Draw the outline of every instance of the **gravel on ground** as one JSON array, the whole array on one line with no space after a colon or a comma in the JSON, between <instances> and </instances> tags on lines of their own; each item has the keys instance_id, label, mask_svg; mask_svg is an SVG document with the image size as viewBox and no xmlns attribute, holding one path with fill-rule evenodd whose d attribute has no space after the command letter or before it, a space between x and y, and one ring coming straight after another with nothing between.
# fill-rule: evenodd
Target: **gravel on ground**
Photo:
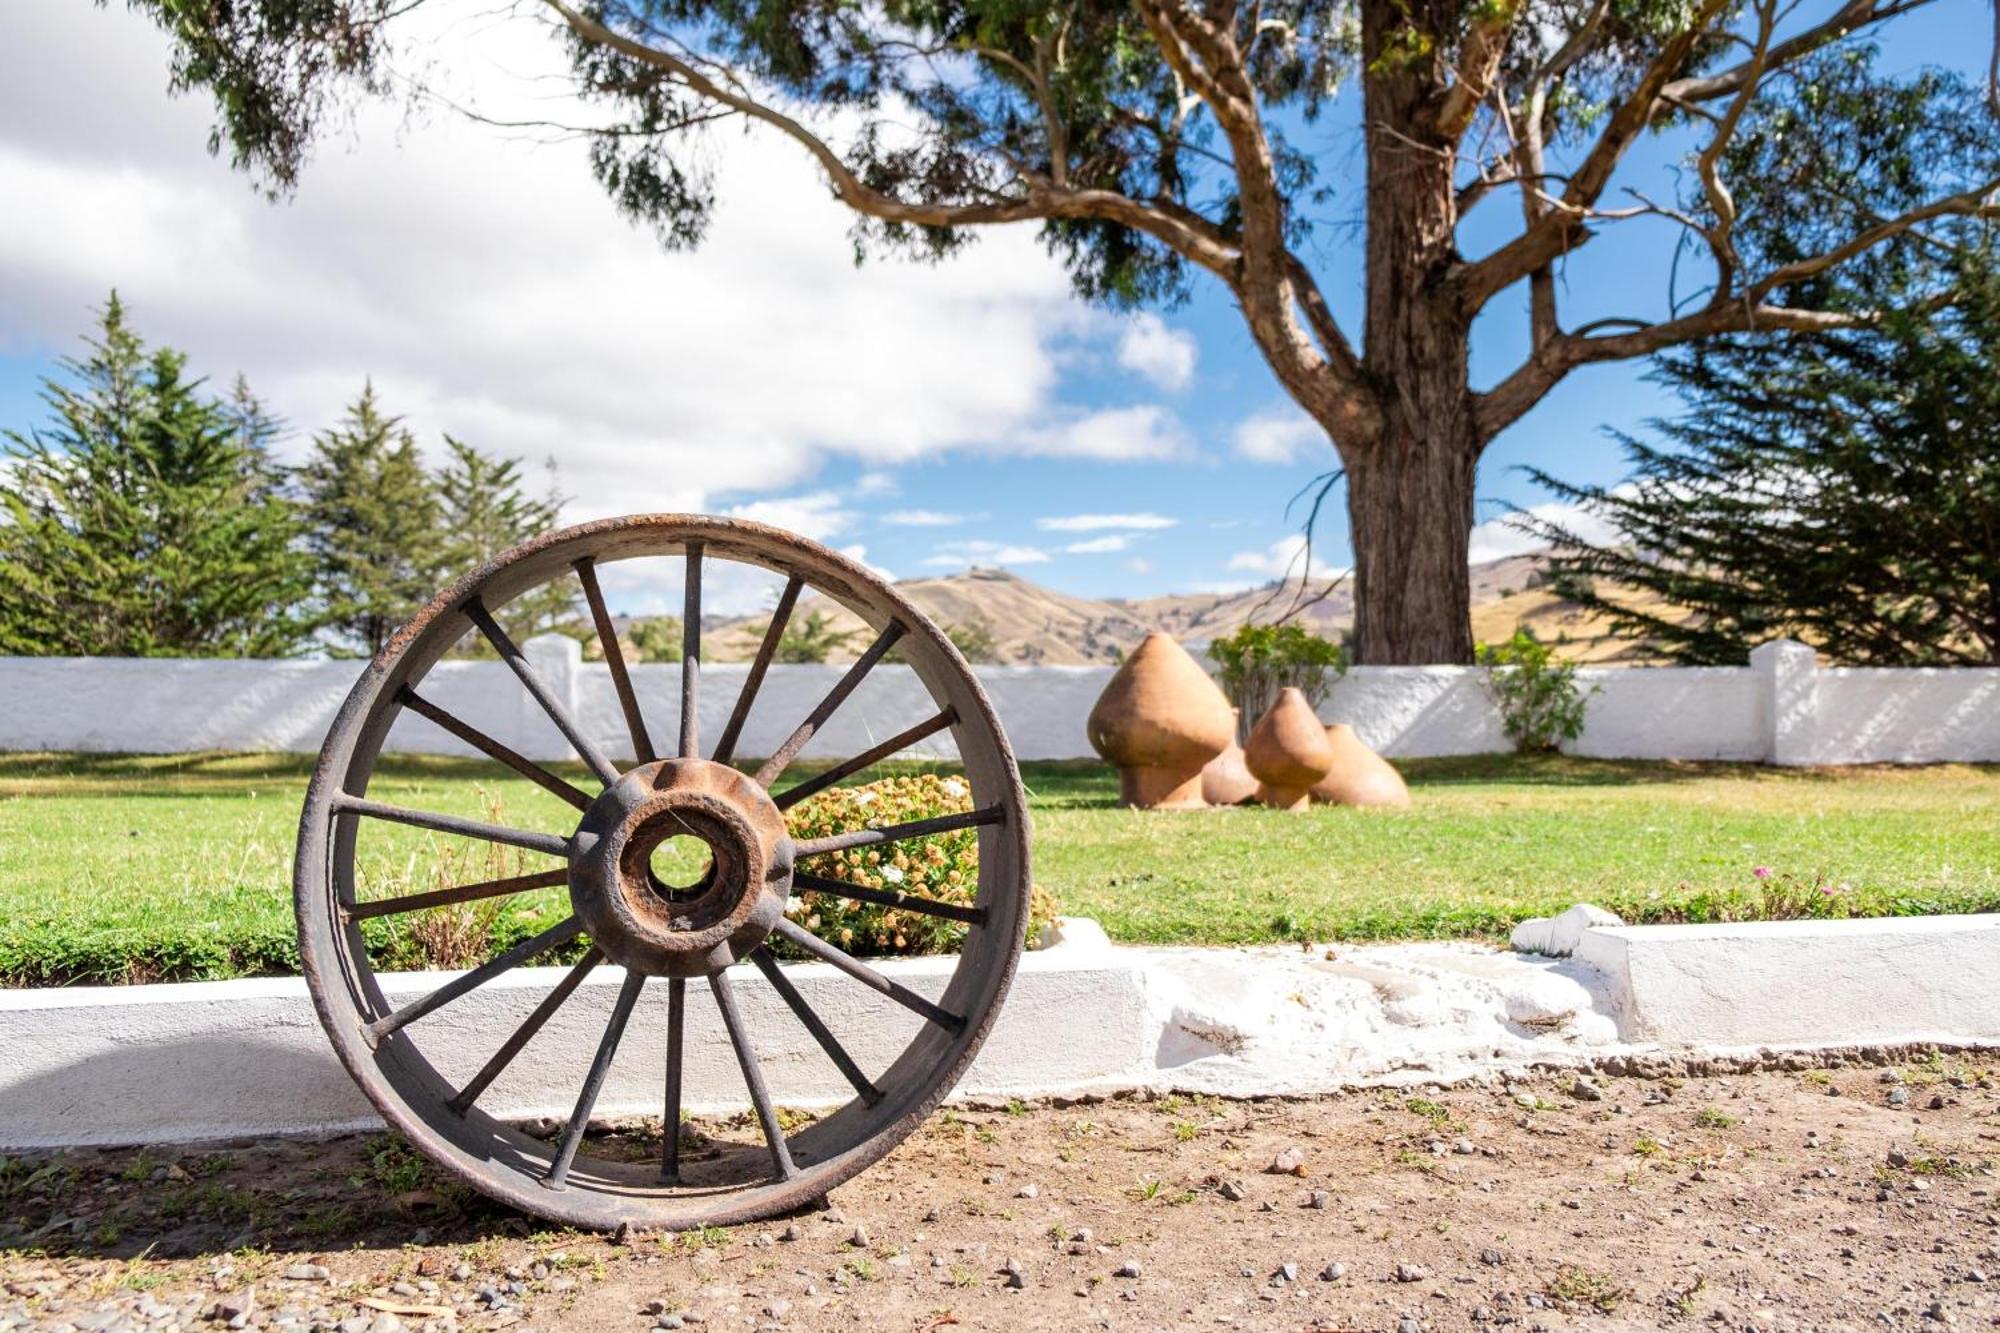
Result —
<instances>
[{"instance_id":1,"label":"gravel on ground","mask_svg":"<svg viewBox=\"0 0 2000 1333\"><path fill-rule=\"evenodd\" d=\"M468 1196L390 1136L25 1154L0 1160L0 1330L292 1329L368 1333L404 1330L1253 1329L1481 1330L1501 1328L1964 1329L2000 1326L2000 1062L1944 1055L1912 1063L1680 1078L1543 1075L1477 1085L1364 1090L1315 1099L1250 1101L1151 1094L1101 1100L953 1107L820 1207L768 1223L691 1234L602 1236L552 1230Z\"/></svg>"}]
</instances>

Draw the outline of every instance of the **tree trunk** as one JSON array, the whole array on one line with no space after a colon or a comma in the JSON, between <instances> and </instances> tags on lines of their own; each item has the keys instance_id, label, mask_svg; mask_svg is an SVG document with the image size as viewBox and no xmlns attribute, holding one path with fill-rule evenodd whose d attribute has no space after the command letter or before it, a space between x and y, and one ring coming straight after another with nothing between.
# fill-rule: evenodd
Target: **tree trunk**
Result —
<instances>
[{"instance_id":1,"label":"tree trunk","mask_svg":"<svg viewBox=\"0 0 2000 1333\"><path fill-rule=\"evenodd\" d=\"M1432 125L1438 89L1425 62L1413 62L1386 51L1385 41L1410 21L1402 0L1364 0L1364 120L1367 156L1365 365L1381 405L1381 428L1366 438L1341 440L1355 555L1357 660L1369 664L1469 663L1472 659L1467 558L1473 513L1475 468L1480 449L1469 379L1469 323L1449 276L1456 263L1455 143L1438 137Z\"/></svg>"},{"instance_id":2,"label":"tree trunk","mask_svg":"<svg viewBox=\"0 0 2000 1333\"><path fill-rule=\"evenodd\" d=\"M1399 410L1381 438L1365 449L1350 451L1347 476L1350 525L1355 552L1356 660L1368 664L1470 663L1473 651L1469 614L1470 586L1467 555L1472 519L1477 449L1468 436L1469 418L1461 417L1456 430L1448 419L1409 419Z\"/></svg>"}]
</instances>

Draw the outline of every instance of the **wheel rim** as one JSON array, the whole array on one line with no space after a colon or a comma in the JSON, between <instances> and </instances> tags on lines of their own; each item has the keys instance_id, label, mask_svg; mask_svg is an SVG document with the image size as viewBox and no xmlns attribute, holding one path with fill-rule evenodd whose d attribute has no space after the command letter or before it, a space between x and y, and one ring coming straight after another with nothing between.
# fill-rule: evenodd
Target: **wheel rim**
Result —
<instances>
[{"instance_id":1,"label":"wheel rim","mask_svg":"<svg viewBox=\"0 0 2000 1333\"><path fill-rule=\"evenodd\" d=\"M589 1227L726 1225L781 1213L821 1196L889 1151L920 1123L970 1064L1001 1006L1023 944L1031 892L1025 802L1011 751L978 681L943 634L881 578L827 548L758 523L681 515L645 515L580 525L529 542L459 580L400 630L361 676L331 728L309 786L300 829L294 884L303 969L322 1021L344 1065L385 1119L428 1156L480 1192L549 1219ZM761 1150L683 1162L678 1133L665 1133L657 1161L618 1161L583 1152L584 1132L641 995L654 985L668 990L662 1123L678 1124L689 985L709 990L762 1136ZM567 884L571 916L420 998L398 1006L383 995L360 932L363 919ZM392 723L414 715L483 751L577 810L575 827L551 832L502 826L371 800L367 788ZM576 579L592 614L636 763L622 768L588 735L492 616L520 595L558 579ZM728 766L795 604L807 588L861 616L875 640L752 778ZM949 732L972 794L968 813L794 843L782 812L924 738ZM597 585L600 566L648 557L684 560L684 649L678 743L658 754ZM829 893L964 922L965 944L942 995L927 1001L784 915L788 893ZM484 636L604 789L584 791L440 708L418 689L430 669L468 632ZM598 967L626 969L596 1051L536 1049L537 1059L569 1059L578 1100L554 1142L491 1117L478 1101ZM356 900L357 831L389 822L521 848L548 857L548 870L387 899ZM761 567L787 582L723 731L705 753L699 725L702 574L717 560ZM855 1095L796 1134L783 1132L733 986L743 961L754 965ZM575 940L589 941L585 954L470 1079L455 1083L439 1071L425 1020L498 976ZM929 694L934 711L897 735L773 796L770 789L893 646ZM967 827L977 831L978 890L971 908L857 886L823 874L814 858L852 847L906 843ZM879 1073L865 1072L776 964L771 935L843 972L889 1012L908 1011L920 1020L917 1033ZM663 896L646 856L667 833L692 833L710 846L710 869L696 884Z\"/></svg>"}]
</instances>

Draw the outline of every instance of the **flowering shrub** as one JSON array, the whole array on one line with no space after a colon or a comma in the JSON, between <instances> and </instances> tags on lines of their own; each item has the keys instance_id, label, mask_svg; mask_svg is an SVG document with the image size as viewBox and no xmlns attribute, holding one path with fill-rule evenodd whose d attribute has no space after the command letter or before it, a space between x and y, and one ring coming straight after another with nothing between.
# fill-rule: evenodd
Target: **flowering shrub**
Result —
<instances>
[{"instance_id":1,"label":"flowering shrub","mask_svg":"<svg viewBox=\"0 0 2000 1333\"><path fill-rule=\"evenodd\" d=\"M969 827L915 840L825 853L800 863L800 870L869 887L963 905L974 904L978 886L978 829ZM961 776L924 775L889 778L861 786L829 788L787 812L792 837L801 840L931 818L972 809L970 786ZM930 954L959 950L968 928L964 923L796 887L787 914L807 929L847 951L864 954ZM1056 916L1055 900L1038 887L1033 892L1028 933L1031 941Z\"/></svg>"}]
</instances>

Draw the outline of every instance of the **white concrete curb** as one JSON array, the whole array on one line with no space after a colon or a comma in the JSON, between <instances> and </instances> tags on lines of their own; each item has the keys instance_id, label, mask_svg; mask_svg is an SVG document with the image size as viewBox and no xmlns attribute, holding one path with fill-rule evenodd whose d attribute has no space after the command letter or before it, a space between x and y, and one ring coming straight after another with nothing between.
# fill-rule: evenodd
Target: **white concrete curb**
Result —
<instances>
[{"instance_id":1,"label":"white concrete curb","mask_svg":"<svg viewBox=\"0 0 2000 1333\"><path fill-rule=\"evenodd\" d=\"M2000 915L1587 929L1572 959L1535 958L1467 943L1244 949L1114 949L1093 922L1068 920L1053 947L1027 955L1003 1013L957 1096L1051 1095L1153 1085L1238 1095L1307 1094L1360 1085L1450 1082L1535 1066L1877 1046L2000 1046ZM0 991L0 1148L172 1141L361 1129L379 1123L334 1058L298 978L175 985ZM507 1117L564 1116L622 977L601 967L482 1102ZM463 1079L564 973L556 969L520 969L424 1019L426 1048L448 1076ZM847 1085L756 973L736 984L776 1100L801 1107L845 1101ZM864 989L820 964L786 970L864 1068L882 1068L909 1036ZM598 1108L605 1116L657 1114L664 1057L664 994L651 987L635 1015ZM685 1097L693 1110L742 1107L741 1077L701 988L691 988ZM936 995L954 959L902 959L878 964L915 991ZM434 972L384 978L391 999L425 994L444 979Z\"/></svg>"},{"instance_id":2,"label":"white concrete curb","mask_svg":"<svg viewBox=\"0 0 2000 1333\"><path fill-rule=\"evenodd\" d=\"M0 991L0 1147L196 1141L252 1135L333 1132L381 1123L332 1053L301 978L267 978L205 983ZM1155 1032L1136 959L1110 948L1092 922L1049 948L1026 954L999 1021L959 1090L962 1095L1029 1095L1092 1084L1144 1064ZM596 1045L623 978L622 969L599 967L480 1103L505 1118L568 1115L581 1068ZM567 971L560 968L518 968L424 1019L423 1048L448 1077L464 1081ZM795 1106L838 1104L852 1091L760 974L745 968L733 986L776 1101ZM794 964L786 973L864 1069L885 1068L919 1023L825 964ZM666 988L643 992L598 1107L603 1116L659 1114L665 1054ZM696 1111L746 1105L740 1072L705 987L689 987L684 1103ZM943 989L956 958L878 959L877 969L933 999ZM408 972L381 978L390 1000L413 999L436 988L449 974Z\"/></svg>"},{"instance_id":3,"label":"white concrete curb","mask_svg":"<svg viewBox=\"0 0 2000 1333\"><path fill-rule=\"evenodd\" d=\"M1709 1046L1898 1044L1924 1042L1973 1045L2000 1040L2000 915L1948 915L1924 917L1782 921L1708 925L1595 927L1584 932L1573 957L1605 974L1622 1038L1632 1042L1698 1041Z\"/></svg>"}]
</instances>

